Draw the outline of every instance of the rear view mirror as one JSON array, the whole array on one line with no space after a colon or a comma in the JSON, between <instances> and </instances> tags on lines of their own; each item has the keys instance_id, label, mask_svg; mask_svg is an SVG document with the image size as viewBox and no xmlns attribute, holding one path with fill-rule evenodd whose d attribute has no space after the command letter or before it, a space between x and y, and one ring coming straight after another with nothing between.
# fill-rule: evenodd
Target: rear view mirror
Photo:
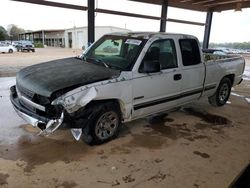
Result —
<instances>
[{"instance_id":1,"label":"rear view mirror","mask_svg":"<svg viewBox=\"0 0 250 188\"><path fill-rule=\"evenodd\" d=\"M143 63L143 67L142 72L147 73L153 73L160 72L160 65L159 61L155 60L151 61L144 61Z\"/></svg>"}]
</instances>

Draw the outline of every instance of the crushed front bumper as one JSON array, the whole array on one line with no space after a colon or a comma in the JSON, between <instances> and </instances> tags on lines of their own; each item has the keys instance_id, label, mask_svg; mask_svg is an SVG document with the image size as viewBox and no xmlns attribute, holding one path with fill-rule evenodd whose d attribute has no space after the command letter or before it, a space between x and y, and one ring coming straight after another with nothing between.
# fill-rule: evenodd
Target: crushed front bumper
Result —
<instances>
[{"instance_id":1,"label":"crushed front bumper","mask_svg":"<svg viewBox=\"0 0 250 188\"><path fill-rule=\"evenodd\" d=\"M46 117L42 116L41 116L30 110L26 108L21 104L17 94L16 87L14 86L13 85L10 89L10 99L13 106L18 115L28 123L35 127L39 128L41 130L39 134L42 134L47 135L52 133L59 128L62 123L64 118L64 114L62 110L60 117L56 119L50 119Z\"/></svg>"}]
</instances>

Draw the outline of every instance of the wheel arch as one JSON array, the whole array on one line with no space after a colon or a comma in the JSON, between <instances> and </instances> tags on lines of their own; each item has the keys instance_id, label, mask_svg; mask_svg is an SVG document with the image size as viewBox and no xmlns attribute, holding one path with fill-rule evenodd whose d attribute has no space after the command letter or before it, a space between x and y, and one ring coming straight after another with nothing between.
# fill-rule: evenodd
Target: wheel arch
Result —
<instances>
[{"instance_id":1,"label":"wheel arch","mask_svg":"<svg viewBox=\"0 0 250 188\"><path fill-rule=\"evenodd\" d=\"M103 104L109 102L116 104L119 108L120 112L120 114L123 121L126 116L126 112L125 103L120 99L115 98L111 98L109 99L93 100L92 101L88 103L86 107L94 106Z\"/></svg>"},{"instance_id":2,"label":"wheel arch","mask_svg":"<svg viewBox=\"0 0 250 188\"><path fill-rule=\"evenodd\" d=\"M233 86L235 78L235 74L229 74L225 76L221 79L221 82L223 78L228 78L230 80L231 84L231 86Z\"/></svg>"}]
</instances>

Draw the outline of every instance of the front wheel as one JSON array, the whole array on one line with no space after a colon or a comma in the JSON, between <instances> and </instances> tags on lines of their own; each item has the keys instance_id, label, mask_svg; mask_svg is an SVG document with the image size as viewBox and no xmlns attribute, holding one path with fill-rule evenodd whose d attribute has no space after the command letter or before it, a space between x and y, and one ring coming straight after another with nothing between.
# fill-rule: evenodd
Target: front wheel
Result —
<instances>
[{"instance_id":1,"label":"front wheel","mask_svg":"<svg viewBox=\"0 0 250 188\"><path fill-rule=\"evenodd\" d=\"M9 49L8 53L9 51L9 53L13 53L13 49Z\"/></svg>"},{"instance_id":2,"label":"front wheel","mask_svg":"<svg viewBox=\"0 0 250 188\"><path fill-rule=\"evenodd\" d=\"M214 106L223 106L227 101L230 95L231 89L232 84L231 83L230 79L225 77L225 78L222 79L214 95L210 97L209 98L209 103Z\"/></svg>"},{"instance_id":3,"label":"front wheel","mask_svg":"<svg viewBox=\"0 0 250 188\"><path fill-rule=\"evenodd\" d=\"M84 140L87 144L101 144L110 140L114 139L118 135L119 127L121 123L121 115L119 105L115 103L111 102L105 102L105 103L97 105L93 111L94 111L90 119L89 120L89 136L91 136L91 140L88 141Z\"/></svg>"}]
</instances>

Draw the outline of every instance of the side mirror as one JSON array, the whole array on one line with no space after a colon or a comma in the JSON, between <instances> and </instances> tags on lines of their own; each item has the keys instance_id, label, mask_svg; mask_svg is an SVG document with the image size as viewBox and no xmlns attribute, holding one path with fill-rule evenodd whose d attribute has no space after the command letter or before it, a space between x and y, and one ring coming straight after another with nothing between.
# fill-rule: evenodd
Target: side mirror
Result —
<instances>
[{"instance_id":1,"label":"side mirror","mask_svg":"<svg viewBox=\"0 0 250 188\"><path fill-rule=\"evenodd\" d=\"M145 73L153 73L160 72L160 65L159 61L155 60L151 61L144 61L143 63L143 67L142 72Z\"/></svg>"}]
</instances>

